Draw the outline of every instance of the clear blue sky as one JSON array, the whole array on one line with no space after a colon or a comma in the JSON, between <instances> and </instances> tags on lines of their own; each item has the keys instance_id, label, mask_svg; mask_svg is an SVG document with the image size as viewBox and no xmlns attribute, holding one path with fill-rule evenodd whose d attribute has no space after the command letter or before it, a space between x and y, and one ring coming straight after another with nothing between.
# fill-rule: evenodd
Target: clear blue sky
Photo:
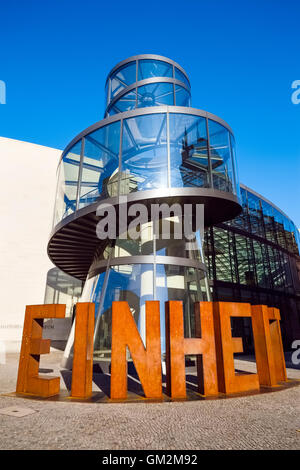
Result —
<instances>
[{"instance_id":1,"label":"clear blue sky","mask_svg":"<svg viewBox=\"0 0 300 470\"><path fill-rule=\"evenodd\" d=\"M181 64L189 75L192 87L192 106L215 113L226 120L234 130L238 153L240 180L274 202L300 226L300 106L291 103L291 82L300 79L300 2L296 0L153 0L149 1L93 0L12 0L1 2L0 42L1 46L0 79L7 83L7 105L0 105L0 135L62 149L77 133L104 116L104 81L109 70L118 62L132 55L143 53L153 53L167 56Z\"/></svg>"}]
</instances>

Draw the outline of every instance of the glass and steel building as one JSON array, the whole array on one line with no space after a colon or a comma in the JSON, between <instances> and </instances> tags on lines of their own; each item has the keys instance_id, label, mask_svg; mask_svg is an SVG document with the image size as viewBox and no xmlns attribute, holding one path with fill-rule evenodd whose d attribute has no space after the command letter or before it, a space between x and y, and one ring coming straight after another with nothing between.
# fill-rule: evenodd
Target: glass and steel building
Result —
<instances>
[{"instance_id":1,"label":"glass and steel building","mask_svg":"<svg viewBox=\"0 0 300 470\"><path fill-rule=\"evenodd\" d=\"M116 65L109 74L105 86L105 117L76 136L62 154L58 169L58 181L52 231L48 247L48 254L56 266L67 274L84 282L81 301L92 301L96 304L95 358L100 360L110 355L111 337L111 306L113 300L127 300L143 338L145 333L145 300L159 300L161 307L161 326L162 348L164 353L164 301L169 300L182 300L184 307L185 334L191 337L194 333L193 304L199 300L232 300L280 306L282 312L284 337L287 344L299 328L299 247L298 232L289 218L267 200L245 187L239 185L236 162L234 135L229 125L220 118L208 112L191 107L191 89L188 75L177 63L164 57L153 55L142 55L129 58ZM154 204L204 205L204 236L197 227L192 249L185 238L176 239L176 228L185 222L176 212L161 217L159 228L166 219L171 227L170 239L154 236L152 217L140 224L139 239L132 239L130 235L130 210L136 202L149 208ZM101 217L97 212L98 205L106 203L113 207L116 213L116 236L102 240L98 238L96 229ZM233 326L244 338L246 347L251 348L251 325L245 321ZM127 225L121 224L119 216L126 202L129 217ZM71 352L72 334L67 348Z\"/></svg>"}]
</instances>

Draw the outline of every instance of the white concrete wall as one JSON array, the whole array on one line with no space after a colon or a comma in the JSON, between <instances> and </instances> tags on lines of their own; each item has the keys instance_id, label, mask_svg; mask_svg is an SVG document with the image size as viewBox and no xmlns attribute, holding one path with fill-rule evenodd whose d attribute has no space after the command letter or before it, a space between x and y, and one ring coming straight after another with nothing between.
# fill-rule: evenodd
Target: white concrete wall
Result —
<instances>
[{"instance_id":1,"label":"white concrete wall","mask_svg":"<svg viewBox=\"0 0 300 470\"><path fill-rule=\"evenodd\" d=\"M0 137L0 162L1 166L0 177L0 291L0 349L5 347L6 352L19 351L26 305L43 303L47 272L53 266L47 255L47 244L51 227L56 184L56 168L62 151L38 145Z\"/></svg>"}]
</instances>

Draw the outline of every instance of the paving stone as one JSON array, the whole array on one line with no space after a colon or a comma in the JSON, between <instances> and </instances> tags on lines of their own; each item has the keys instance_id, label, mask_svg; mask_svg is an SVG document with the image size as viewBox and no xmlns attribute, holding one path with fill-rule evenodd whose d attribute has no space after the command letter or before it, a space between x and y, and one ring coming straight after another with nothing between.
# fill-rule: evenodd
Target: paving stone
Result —
<instances>
[{"instance_id":1,"label":"paving stone","mask_svg":"<svg viewBox=\"0 0 300 470\"><path fill-rule=\"evenodd\" d=\"M206 449L267 449L300 450L300 385L295 387L263 394L226 399L201 401L151 403L81 403L70 401L59 402L38 400L9 396L0 396L0 408L30 408L36 412L26 416L20 423L9 415L0 414L0 426L5 432L0 432L0 449L49 449L105 449L183 450ZM14 390L17 371L18 357L10 357L5 366L0 366L0 393ZM61 355L46 355L41 367L54 369L54 376L59 370ZM253 371L255 366L253 363L240 360L236 368ZM300 378L300 371L293 370L291 375Z\"/></svg>"},{"instance_id":2,"label":"paving stone","mask_svg":"<svg viewBox=\"0 0 300 470\"><path fill-rule=\"evenodd\" d=\"M36 412L35 410L28 408L21 407L15 406L10 406L12 407L2 408L0 410L0 414L11 416L18 418L21 418Z\"/></svg>"}]
</instances>

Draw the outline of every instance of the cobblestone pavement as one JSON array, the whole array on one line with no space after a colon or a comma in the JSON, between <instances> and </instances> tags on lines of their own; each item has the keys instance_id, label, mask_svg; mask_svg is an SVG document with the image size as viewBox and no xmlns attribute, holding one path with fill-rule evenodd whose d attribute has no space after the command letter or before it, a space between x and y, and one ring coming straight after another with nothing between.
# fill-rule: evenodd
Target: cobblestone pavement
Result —
<instances>
[{"instance_id":1,"label":"cobblestone pavement","mask_svg":"<svg viewBox=\"0 0 300 470\"><path fill-rule=\"evenodd\" d=\"M226 399L165 403L84 403L39 401L0 395L0 409L13 406L29 408L37 412L20 418L0 414L0 449L166 449L300 449L300 385L295 387L276 392ZM0 393L15 390L17 355L8 356L7 364L0 366ZM55 361L54 370L59 363L60 353L53 353L48 358L44 357L41 366L50 370ZM248 361L238 361L238 368L250 371L254 368L254 364ZM289 378L300 378L300 371L288 369Z\"/></svg>"}]
</instances>

